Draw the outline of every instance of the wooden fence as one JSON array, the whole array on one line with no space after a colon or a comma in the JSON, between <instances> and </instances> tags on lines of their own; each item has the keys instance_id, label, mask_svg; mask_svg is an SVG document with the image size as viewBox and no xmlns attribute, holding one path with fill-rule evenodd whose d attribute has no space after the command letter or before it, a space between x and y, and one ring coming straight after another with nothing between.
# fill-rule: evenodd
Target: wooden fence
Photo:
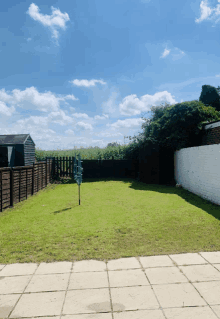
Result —
<instances>
[{"instance_id":1,"label":"wooden fence","mask_svg":"<svg viewBox=\"0 0 220 319\"><path fill-rule=\"evenodd\" d=\"M84 178L97 178L113 176L122 177L126 176L136 178L138 174L138 160L114 160L113 156L111 160L92 160L82 159L83 173ZM53 176L60 177L68 176L73 178L74 174L74 157L48 157L45 159L52 159L52 171Z\"/></svg>"},{"instance_id":2,"label":"wooden fence","mask_svg":"<svg viewBox=\"0 0 220 319\"><path fill-rule=\"evenodd\" d=\"M47 160L44 162L39 162L34 164L30 166L25 166L9 168L8 167L0 168L0 212L7 208L11 207L15 204L26 199L30 196L36 193L43 188L47 187L47 184L51 182L52 178L52 160Z\"/></svg>"},{"instance_id":3,"label":"wooden fence","mask_svg":"<svg viewBox=\"0 0 220 319\"><path fill-rule=\"evenodd\" d=\"M156 144L150 144L142 147L139 151L139 177L141 182L148 184L155 184L164 185L168 184L171 185L175 185L174 172L174 151L167 148L160 147Z\"/></svg>"},{"instance_id":4,"label":"wooden fence","mask_svg":"<svg viewBox=\"0 0 220 319\"><path fill-rule=\"evenodd\" d=\"M48 159L52 160L52 174L56 176L65 177L63 176L73 177L74 175L74 170L73 172L74 166L74 157L46 157L46 161Z\"/></svg>"}]
</instances>

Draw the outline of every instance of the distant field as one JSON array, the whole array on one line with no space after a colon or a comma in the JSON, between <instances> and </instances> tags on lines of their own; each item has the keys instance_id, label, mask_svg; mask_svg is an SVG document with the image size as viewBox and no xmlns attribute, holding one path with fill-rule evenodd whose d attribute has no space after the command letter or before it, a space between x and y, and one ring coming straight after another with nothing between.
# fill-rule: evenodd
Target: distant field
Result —
<instances>
[{"instance_id":1,"label":"distant field","mask_svg":"<svg viewBox=\"0 0 220 319\"><path fill-rule=\"evenodd\" d=\"M41 150L35 150L35 154L37 161L44 160L45 158L50 156L55 157L67 157L65 156L76 157L80 152L81 158L82 159L111 159L113 155L115 160L116 159L128 159L132 158L130 155L125 153L127 146L128 145L121 145L123 146L114 147L110 147L101 149L95 148L82 149L64 150L45 151Z\"/></svg>"}]
</instances>

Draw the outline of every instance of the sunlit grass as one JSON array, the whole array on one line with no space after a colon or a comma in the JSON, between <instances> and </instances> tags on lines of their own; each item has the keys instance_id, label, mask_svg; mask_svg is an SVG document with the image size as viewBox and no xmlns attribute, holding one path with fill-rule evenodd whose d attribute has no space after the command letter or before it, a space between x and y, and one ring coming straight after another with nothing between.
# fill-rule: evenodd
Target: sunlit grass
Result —
<instances>
[{"instance_id":1,"label":"sunlit grass","mask_svg":"<svg viewBox=\"0 0 220 319\"><path fill-rule=\"evenodd\" d=\"M157 185L147 185L132 179L103 179L99 181L91 179L85 179L80 187L80 206L78 199L78 186L73 179L71 184L50 184L33 196L0 213L0 264L22 262L37 262L70 261L88 259L107 260L130 256L170 254L177 253L220 250L220 206L211 203L185 190L169 186Z\"/></svg>"}]
</instances>

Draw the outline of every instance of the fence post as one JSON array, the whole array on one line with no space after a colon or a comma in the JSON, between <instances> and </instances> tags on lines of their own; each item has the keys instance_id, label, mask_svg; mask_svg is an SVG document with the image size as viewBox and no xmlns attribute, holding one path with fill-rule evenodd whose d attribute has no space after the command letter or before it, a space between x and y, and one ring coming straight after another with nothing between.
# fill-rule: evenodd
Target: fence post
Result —
<instances>
[{"instance_id":1,"label":"fence post","mask_svg":"<svg viewBox=\"0 0 220 319\"><path fill-rule=\"evenodd\" d=\"M68 178L69 174L69 169L67 169L67 168L69 165L68 166L69 163L67 155L66 157L66 175Z\"/></svg>"},{"instance_id":2,"label":"fence post","mask_svg":"<svg viewBox=\"0 0 220 319\"><path fill-rule=\"evenodd\" d=\"M26 169L26 200L27 198L27 186L28 188L27 183L27 170L29 169Z\"/></svg>"},{"instance_id":3,"label":"fence post","mask_svg":"<svg viewBox=\"0 0 220 319\"><path fill-rule=\"evenodd\" d=\"M71 177L73 178L74 177L73 170L73 164L74 158L72 155L71 160Z\"/></svg>"},{"instance_id":4,"label":"fence post","mask_svg":"<svg viewBox=\"0 0 220 319\"><path fill-rule=\"evenodd\" d=\"M62 162L61 157L58 157L59 164L60 168L60 173L59 177L61 177L62 169L61 164L62 166Z\"/></svg>"},{"instance_id":5,"label":"fence post","mask_svg":"<svg viewBox=\"0 0 220 319\"><path fill-rule=\"evenodd\" d=\"M2 208L3 203L2 198L2 186L3 188L2 181L2 170L0 171L1 175L0 173L1 188L1 213L3 210L3 206Z\"/></svg>"},{"instance_id":6,"label":"fence post","mask_svg":"<svg viewBox=\"0 0 220 319\"><path fill-rule=\"evenodd\" d=\"M42 162L41 167L41 189L43 189L43 169L44 165Z\"/></svg>"},{"instance_id":7,"label":"fence post","mask_svg":"<svg viewBox=\"0 0 220 319\"><path fill-rule=\"evenodd\" d=\"M47 185L47 157L46 160L46 181L45 188Z\"/></svg>"},{"instance_id":8,"label":"fence post","mask_svg":"<svg viewBox=\"0 0 220 319\"><path fill-rule=\"evenodd\" d=\"M10 185L11 183L10 188L11 192L10 197L10 206L13 207L14 199L14 172L12 167L10 173L11 177L10 175Z\"/></svg>"},{"instance_id":9,"label":"fence post","mask_svg":"<svg viewBox=\"0 0 220 319\"><path fill-rule=\"evenodd\" d=\"M20 203L20 198L21 184L21 170L20 168L19 179L19 201Z\"/></svg>"},{"instance_id":10,"label":"fence post","mask_svg":"<svg viewBox=\"0 0 220 319\"><path fill-rule=\"evenodd\" d=\"M33 166L32 177L32 196L34 193L34 173L35 169L34 171L34 165L35 165L33 162Z\"/></svg>"}]
</instances>

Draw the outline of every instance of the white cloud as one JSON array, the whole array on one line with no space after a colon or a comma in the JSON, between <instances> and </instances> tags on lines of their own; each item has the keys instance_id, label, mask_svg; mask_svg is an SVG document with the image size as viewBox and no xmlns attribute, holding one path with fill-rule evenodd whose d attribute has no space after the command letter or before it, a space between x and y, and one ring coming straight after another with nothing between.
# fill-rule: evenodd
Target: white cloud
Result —
<instances>
[{"instance_id":1,"label":"white cloud","mask_svg":"<svg viewBox=\"0 0 220 319\"><path fill-rule=\"evenodd\" d=\"M54 94L51 92L39 93L35 87L30 87L22 91L18 89L14 89L11 94L6 93L4 89L0 90L0 101L6 102L11 104L14 105L19 106L22 108L37 110L44 112L53 111L58 111L59 109L60 101L63 101L67 99L75 100L79 100L73 96L75 95L67 95L62 97L58 97Z\"/></svg>"},{"instance_id":2,"label":"white cloud","mask_svg":"<svg viewBox=\"0 0 220 319\"><path fill-rule=\"evenodd\" d=\"M134 119L118 120L118 121L112 124L107 124L108 127L117 128L117 129L124 128L130 128L136 126L137 126L137 127L141 125L143 121L144 120L136 118Z\"/></svg>"},{"instance_id":3,"label":"white cloud","mask_svg":"<svg viewBox=\"0 0 220 319\"><path fill-rule=\"evenodd\" d=\"M73 113L72 115L77 118L82 118L89 119L89 116L87 114L83 113Z\"/></svg>"},{"instance_id":4,"label":"white cloud","mask_svg":"<svg viewBox=\"0 0 220 319\"><path fill-rule=\"evenodd\" d=\"M144 95L139 99L136 94L131 95L127 96L123 99L122 103L119 104L120 113L124 115L128 115L132 116L139 115L141 112L146 111L150 111L151 106L155 105L153 106L159 105L163 102L166 102L172 104L178 103L172 98L171 94L166 91L162 91L164 92L160 92L153 94L155 95Z\"/></svg>"},{"instance_id":5,"label":"white cloud","mask_svg":"<svg viewBox=\"0 0 220 319\"><path fill-rule=\"evenodd\" d=\"M58 99L62 101L69 100L80 100L73 95L67 95L63 97L59 97Z\"/></svg>"},{"instance_id":6,"label":"white cloud","mask_svg":"<svg viewBox=\"0 0 220 319\"><path fill-rule=\"evenodd\" d=\"M171 51L176 50L177 54L172 54L173 60L176 60L182 58L185 54L184 52L177 48L175 48ZM166 48L165 48L160 58L164 58L170 54L171 50L169 50Z\"/></svg>"},{"instance_id":7,"label":"white cloud","mask_svg":"<svg viewBox=\"0 0 220 319\"><path fill-rule=\"evenodd\" d=\"M15 108L13 106L11 107L7 107L7 105L2 101L0 101L0 114L2 114L8 116L13 116L11 115L15 112Z\"/></svg>"},{"instance_id":8,"label":"white cloud","mask_svg":"<svg viewBox=\"0 0 220 319\"><path fill-rule=\"evenodd\" d=\"M202 1L201 0L200 6L201 16L200 18L195 20L196 23L199 23L207 19L209 20L212 19L217 18L220 14L220 4L217 5L216 8L210 8L208 5L208 1L206 0ZM214 22L216 23L220 20L218 19ZM212 15L214 16L210 17L212 13L214 14ZM220 0L217 1L220 3Z\"/></svg>"},{"instance_id":9,"label":"white cloud","mask_svg":"<svg viewBox=\"0 0 220 319\"><path fill-rule=\"evenodd\" d=\"M118 108L118 106L116 104L116 99L118 95L118 93L116 92L112 92L111 95L108 100L102 103L102 107L105 113L112 114L116 112Z\"/></svg>"},{"instance_id":10,"label":"white cloud","mask_svg":"<svg viewBox=\"0 0 220 319\"><path fill-rule=\"evenodd\" d=\"M200 6L201 13L201 17L200 18L195 20L196 23L199 23L204 20L208 18L211 14L214 9L211 9L211 8L207 6L207 0L203 1L201 1Z\"/></svg>"},{"instance_id":11,"label":"white cloud","mask_svg":"<svg viewBox=\"0 0 220 319\"><path fill-rule=\"evenodd\" d=\"M39 7L33 3L32 3L28 9L27 13L28 13L30 17L39 22L45 26L50 28L52 32L52 37L56 39L58 39L59 34L57 30L56 29L57 27L65 30L66 26L66 22L70 20L69 16L67 13L63 13L58 9L54 8L53 6L51 7L52 13L51 15L44 15L40 13L39 12Z\"/></svg>"},{"instance_id":12,"label":"white cloud","mask_svg":"<svg viewBox=\"0 0 220 319\"><path fill-rule=\"evenodd\" d=\"M68 81L71 83L77 86L81 86L88 87L95 86L96 83L99 83L104 85L105 84L107 83L101 80L94 80L96 79L88 80L80 80L76 79L72 81Z\"/></svg>"},{"instance_id":13,"label":"white cloud","mask_svg":"<svg viewBox=\"0 0 220 319\"><path fill-rule=\"evenodd\" d=\"M161 57L163 58L167 56L170 52L172 50L165 49Z\"/></svg>"},{"instance_id":14,"label":"white cloud","mask_svg":"<svg viewBox=\"0 0 220 319\"><path fill-rule=\"evenodd\" d=\"M103 116L96 115L94 118L96 120L103 120L109 118L109 115L105 114L103 114Z\"/></svg>"},{"instance_id":15,"label":"white cloud","mask_svg":"<svg viewBox=\"0 0 220 319\"><path fill-rule=\"evenodd\" d=\"M69 111L61 109L60 102L67 100L77 100L73 94L60 96L51 92L39 93L35 87L31 87L24 90L15 89L10 92L6 92L5 89L0 90L0 112L5 118L1 126L1 134L30 134L38 148L45 149L54 150L58 148L63 149L70 149L77 145L77 147L84 146L84 147L93 146L105 147L108 142L116 141L120 143L123 136L130 136L137 135L136 130L140 128L144 120L140 118L130 118L150 109L152 105L159 105L163 102L167 102L171 104L177 103L167 91L158 92L153 95L144 95L139 98L134 94L126 96L121 102L116 104L116 99L117 93L113 91L109 99L105 103L105 109L103 113L90 118L87 113L76 113L74 108L70 106ZM16 110L17 105L29 111L40 111L45 113L45 116L19 114ZM118 120L113 121L111 115L115 115ZM118 119L122 116L127 117L124 119ZM99 125L100 121L102 121L103 125Z\"/></svg>"}]
</instances>

